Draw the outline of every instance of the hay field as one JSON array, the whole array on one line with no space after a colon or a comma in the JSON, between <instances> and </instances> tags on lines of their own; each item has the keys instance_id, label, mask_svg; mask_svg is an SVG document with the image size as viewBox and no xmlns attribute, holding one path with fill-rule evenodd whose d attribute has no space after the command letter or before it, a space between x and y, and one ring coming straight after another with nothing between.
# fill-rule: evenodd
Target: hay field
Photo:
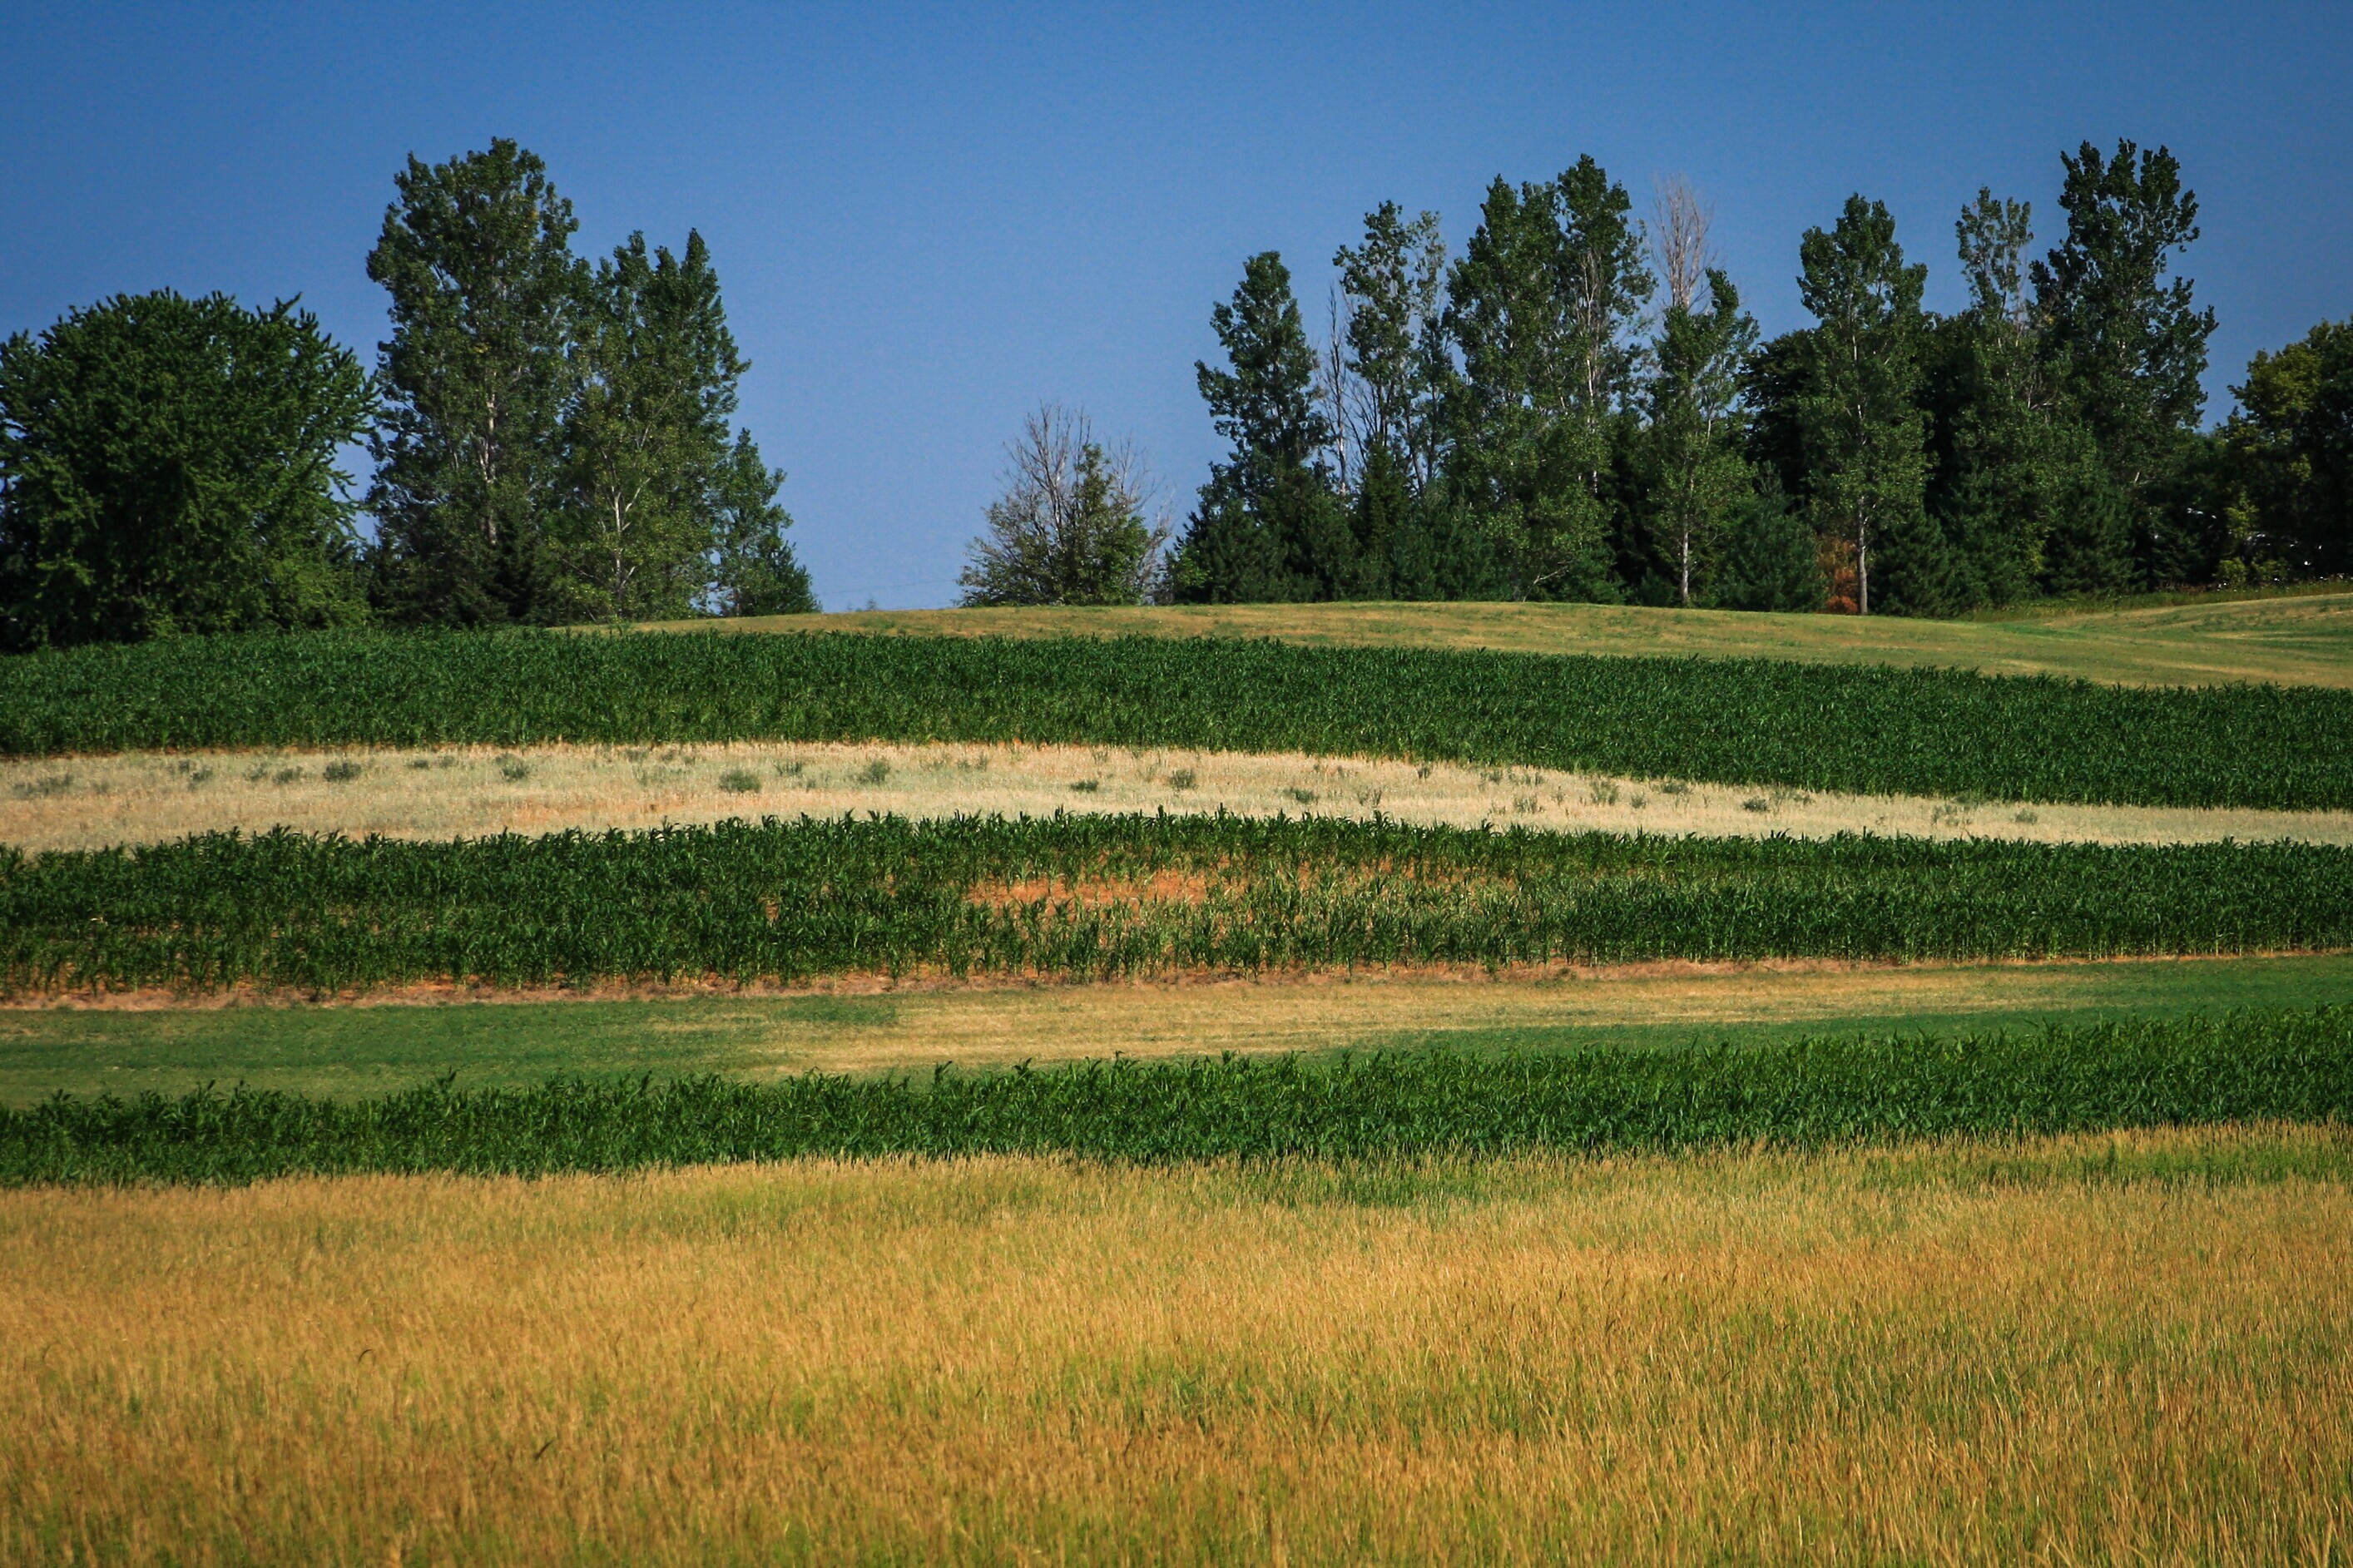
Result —
<instances>
[{"instance_id":1,"label":"hay field","mask_svg":"<svg viewBox=\"0 0 2353 1568\"><path fill-rule=\"evenodd\" d=\"M1987 618L1948 621L1577 605L1487 604L1369 604L889 611L680 623L674 626L745 631L870 630L878 633L1021 636L1146 634L1182 637L1269 637L1308 643L1491 648L1518 652L1785 658L1809 662L1970 668L1989 674L2048 674L2129 685L2215 685L2241 681L2353 688L2353 591L2333 583L2315 591L2098 607L2054 605Z\"/></svg>"},{"instance_id":2,"label":"hay field","mask_svg":"<svg viewBox=\"0 0 2353 1568\"><path fill-rule=\"evenodd\" d=\"M764 1563L2337 1562L2353 1532L2353 1143L2342 1130L2251 1128L1824 1155L1158 1171L1026 1161L717 1168L620 1179L285 1181L241 1190L18 1191L0 1194L0 1554L21 1563Z\"/></svg>"},{"instance_id":3,"label":"hay field","mask_svg":"<svg viewBox=\"0 0 2353 1568\"><path fill-rule=\"evenodd\" d=\"M231 826L426 838L702 823L737 817L895 814L905 816L1176 811L1388 817L1412 823L1722 837L1827 837L1845 831L1925 837L2146 843L2274 840L2353 844L2353 812L2051 805L1871 795L1393 761L1068 746L740 743L649 747L578 746L121 754L54 759L0 759L0 843L33 851L161 841Z\"/></svg>"}]
</instances>

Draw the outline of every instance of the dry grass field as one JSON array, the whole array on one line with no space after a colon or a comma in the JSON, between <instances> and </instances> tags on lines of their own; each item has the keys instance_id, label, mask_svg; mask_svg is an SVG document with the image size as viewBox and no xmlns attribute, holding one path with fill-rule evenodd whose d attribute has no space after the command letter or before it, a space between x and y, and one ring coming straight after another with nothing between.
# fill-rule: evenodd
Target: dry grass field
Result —
<instances>
[{"instance_id":1,"label":"dry grass field","mask_svg":"<svg viewBox=\"0 0 2353 1568\"><path fill-rule=\"evenodd\" d=\"M0 759L0 842L34 851L161 841L210 829L272 827L417 838L702 823L724 818L887 813L913 816L1174 811L1389 817L1417 823L1684 835L1826 837L1839 833L2126 843L2280 839L2353 844L2353 813L2038 805L1824 793L1376 760L1047 746L746 743L732 745L130 754L59 759Z\"/></svg>"},{"instance_id":2,"label":"dry grass field","mask_svg":"<svg viewBox=\"0 0 2353 1568\"><path fill-rule=\"evenodd\" d=\"M2103 606L2050 605L1995 617L1950 621L1571 605L1489 604L1395 604L888 611L680 623L695 628L750 631L858 630L923 635L1120 635L1268 637L1311 643L1483 647L1519 652L1786 658L1812 662L1970 668L1992 674L2050 674L2131 685L2214 685L2243 680L2353 688L2353 591L2333 583L2309 592Z\"/></svg>"},{"instance_id":3,"label":"dry grass field","mask_svg":"<svg viewBox=\"0 0 2353 1568\"><path fill-rule=\"evenodd\" d=\"M21 1563L2337 1563L2353 1533L2353 1142L2343 1130L2243 1129L1821 1155L1158 1171L1033 1162L716 1168L617 1179L291 1181L242 1189L0 1193L0 1559Z\"/></svg>"}]
</instances>

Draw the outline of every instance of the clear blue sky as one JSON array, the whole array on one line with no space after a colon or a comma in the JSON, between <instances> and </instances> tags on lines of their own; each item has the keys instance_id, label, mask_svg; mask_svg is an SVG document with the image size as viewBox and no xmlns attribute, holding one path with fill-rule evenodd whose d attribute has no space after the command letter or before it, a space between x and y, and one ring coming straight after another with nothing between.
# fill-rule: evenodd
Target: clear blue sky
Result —
<instances>
[{"instance_id":1,"label":"clear blue sky","mask_svg":"<svg viewBox=\"0 0 2353 1568\"><path fill-rule=\"evenodd\" d=\"M580 248L596 255L638 228L673 246L694 226L710 240L750 373L743 416L787 483L799 546L829 607L944 604L1022 412L1047 398L1078 405L1143 448L1180 512L1216 451L1190 367L1215 349L1206 318L1252 250L1280 248L1318 316L1332 253L1380 199L1438 210L1458 247L1490 177L1546 178L1589 151L1646 204L1657 175L1683 173L1717 204L1717 246L1769 332L1798 324L1795 245L1855 189L1890 203L1913 256L1932 263L1931 305L1957 304L1951 220L1981 183L2034 202L2041 242L2053 238L2059 152L2084 138L2170 143L2200 196L2205 234L2188 268L2221 320L2209 385L2219 416L2249 353L2353 308L2353 5L1451 5L935 8L670 5L52 5L13 0L0 24L0 331L45 326L68 307L124 289L227 290L252 303L296 292L371 360L385 318L363 266L405 154L438 161L508 134L542 153L581 217Z\"/></svg>"}]
</instances>

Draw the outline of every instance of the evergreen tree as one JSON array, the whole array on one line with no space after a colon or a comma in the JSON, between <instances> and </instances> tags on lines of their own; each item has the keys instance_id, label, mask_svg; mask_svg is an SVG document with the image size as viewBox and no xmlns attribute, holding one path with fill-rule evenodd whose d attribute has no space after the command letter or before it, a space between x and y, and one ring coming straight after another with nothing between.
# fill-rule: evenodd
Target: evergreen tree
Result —
<instances>
[{"instance_id":1,"label":"evergreen tree","mask_svg":"<svg viewBox=\"0 0 2353 1568\"><path fill-rule=\"evenodd\" d=\"M374 394L355 355L326 338L313 315L285 300L256 312L220 294L192 300L167 290L76 310L36 338L21 331L0 344L0 647L17 647L353 622L366 615L338 449L366 427Z\"/></svg>"},{"instance_id":2,"label":"evergreen tree","mask_svg":"<svg viewBox=\"0 0 2353 1568\"><path fill-rule=\"evenodd\" d=\"M545 620L551 614L545 526L565 484L565 419L576 381L572 354L586 273L568 247L577 223L536 156L501 138L488 149L429 167L411 155L368 262L369 276L391 293L392 338L380 347L386 406L371 445L379 468L367 504L379 521L379 590L390 610L404 618L468 624Z\"/></svg>"},{"instance_id":3,"label":"evergreen tree","mask_svg":"<svg viewBox=\"0 0 2353 1568\"><path fill-rule=\"evenodd\" d=\"M769 470L747 432L738 432L714 497L717 521L710 561L711 586L705 606L723 616L740 616L815 613L819 609L809 577L784 534L793 521L776 498L786 477L781 470Z\"/></svg>"},{"instance_id":4,"label":"evergreen tree","mask_svg":"<svg viewBox=\"0 0 2353 1568\"><path fill-rule=\"evenodd\" d=\"M1801 299L1819 323L1808 337L1797 414L1802 426L1810 502L1818 526L1850 551L1858 613L1872 613L1874 567L1882 571L1882 609L1932 613L1946 609L1953 594L1950 557L1923 509L1923 419L1915 400L1920 376L1925 266L1906 266L1886 206L1854 195L1832 230L1809 229L1801 239Z\"/></svg>"},{"instance_id":5,"label":"evergreen tree","mask_svg":"<svg viewBox=\"0 0 2353 1568\"><path fill-rule=\"evenodd\" d=\"M2195 447L2213 312L2195 308L2191 280L2171 276L2175 254L2198 238L2196 197L2181 183L2179 163L2164 146L2148 153L2121 140L2112 160L2088 141L2062 162L2066 174L2060 200L2069 217L2066 237L2031 272L2045 353L2090 433L2117 499L2052 543L2075 582L2103 588L2126 587L2137 577L2202 576L2205 563L2167 504Z\"/></svg>"},{"instance_id":6,"label":"evergreen tree","mask_svg":"<svg viewBox=\"0 0 2353 1568\"><path fill-rule=\"evenodd\" d=\"M1819 540L1804 516L1790 506L1777 484L1768 478L1735 510L1725 531L1720 556L1710 584L1710 602L1720 607L1750 611L1810 612L1821 609L1828 587L1822 570Z\"/></svg>"},{"instance_id":7,"label":"evergreen tree","mask_svg":"<svg viewBox=\"0 0 2353 1568\"><path fill-rule=\"evenodd\" d=\"M1141 604L1154 585L1166 531L1146 522L1141 468L1130 450L1105 451L1084 417L1050 405L1028 417L1022 437L1009 445L1007 491L987 509L987 531L972 542L970 562L961 577L966 606L1056 605L1096 605Z\"/></svg>"},{"instance_id":8,"label":"evergreen tree","mask_svg":"<svg viewBox=\"0 0 2353 1568\"><path fill-rule=\"evenodd\" d=\"M1276 252L1250 257L1232 300L1214 307L1211 322L1231 367L1222 371L1197 362L1197 379L1218 433L1231 444L1228 460L1214 465L1173 566L1172 586L1180 601L1225 603L1337 597L1355 575L1354 534L1317 458L1334 437L1317 404L1317 357L1308 341L1288 271Z\"/></svg>"},{"instance_id":9,"label":"evergreen tree","mask_svg":"<svg viewBox=\"0 0 2353 1568\"><path fill-rule=\"evenodd\" d=\"M1724 271L1709 268L1704 275L1710 303L1704 311L1674 302L1663 312L1654 350L1655 371L1647 388L1648 419L1643 452L1648 503L1646 522L1652 556L1675 584L1677 602L1687 607L1694 604L1724 526L1752 495L1751 474L1739 451L1736 416L1743 372L1757 342L1757 326L1742 309L1736 289Z\"/></svg>"}]
</instances>

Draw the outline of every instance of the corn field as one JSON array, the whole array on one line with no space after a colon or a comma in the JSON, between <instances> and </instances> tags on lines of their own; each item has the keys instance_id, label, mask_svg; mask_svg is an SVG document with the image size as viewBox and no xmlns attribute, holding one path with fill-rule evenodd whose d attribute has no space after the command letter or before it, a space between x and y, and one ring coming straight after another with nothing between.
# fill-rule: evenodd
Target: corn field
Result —
<instances>
[{"instance_id":1,"label":"corn field","mask_svg":"<svg viewBox=\"0 0 2353 1568\"><path fill-rule=\"evenodd\" d=\"M2315 809L2353 807L2353 692L2265 686L2153 689L1951 671L1818 666L1779 661L1593 658L1233 641L501 632L191 638L39 653L0 661L0 754L26 755L158 748L782 741L1018 742L1399 757L1810 789L2099 804Z\"/></svg>"},{"instance_id":2,"label":"corn field","mask_svg":"<svg viewBox=\"0 0 2353 1568\"><path fill-rule=\"evenodd\" d=\"M1076 979L1364 967L1787 958L1936 960L2217 953L2353 947L2353 849L2295 843L2124 846L1869 837L1741 840L1481 830L1333 819L1163 816L733 821L708 826L427 842L272 833L206 835L159 846L33 855L0 848L0 987L16 994L155 986L200 991L246 984L330 993L429 980L501 985L806 981L829 975L1037 975Z\"/></svg>"},{"instance_id":3,"label":"corn field","mask_svg":"<svg viewBox=\"0 0 2353 1568\"><path fill-rule=\"evenodd\" d=\"M468 1090L447 1081L348 1102L276 1091L53 1100L0 1114L0 1184L132 1182L239 1183L288 1174L375 1172L542 1174L819 1155L865 1157L1041 1153L1150 1163L1300 1158L1369 1162L1421 1155L1683 1151L1762 1142L1798 1148L1964 1135L2013 1136L2252 1121L2338 1121L2353 1114L2353 1008L2257 1010L1969 1037L1820 1037L1766 1046L1470 1055L1437 1050L1344 1057L1328 1064L1241 1058L1144 1065L1127 1061L965 1076L868 1079L818 1074L762 1085L721 1079L556 1080L536 1089Z\"/></svg>"}]
</instances>

